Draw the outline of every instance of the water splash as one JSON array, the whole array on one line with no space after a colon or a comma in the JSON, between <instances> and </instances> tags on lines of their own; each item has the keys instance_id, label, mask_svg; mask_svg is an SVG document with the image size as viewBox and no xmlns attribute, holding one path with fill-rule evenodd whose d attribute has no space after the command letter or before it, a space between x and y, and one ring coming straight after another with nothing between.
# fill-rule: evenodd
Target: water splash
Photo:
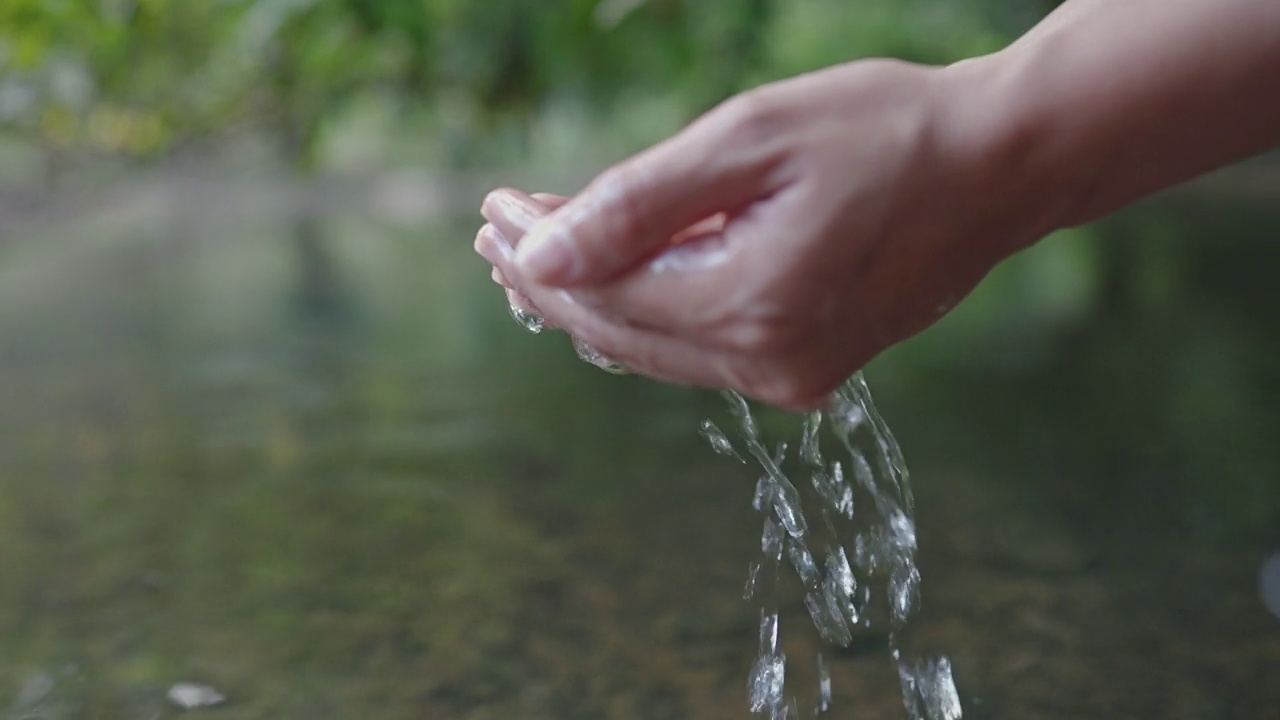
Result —
<instances>
[{"instance_id":1,"label":"water splash","mask_svg":"<svg viewBox=\"0 0 1280 720\"><path fill-rule=\"evenodd\" d=\"M619 375L629 373L628 369L623 365L604 355L580 338L575 336L571 336L572 343L576 354L582 360L606 372ZM509 300L508 306L511 317L528 332L539 334L546 330L547 326L544 318L536 313L526 311L514 302Z\"/></svg>"},{"instance_id":2,"label":"water splash","mask_svg":"<svg viewBox=\"0 0 1280 720\"><path fill-rule=\"evenodd\" d=\"M937 720L961 720L962 710L959 696L953 677L950 661L945 657L935 660L922 660L912 664L899 662L899 673L903 691L904 701L909 717L914 719Z\"/></svg>"},{"instance_id":3,"label":"water splash","mask_svg":"<svg viewBox=\"0 0 1280 720\"><path fill-rule=\"evenodd\" d=\"M800 490L783 471L787 458L787 443L779 443L772 454L766 449L747 400L733 391L724 393L749 456L756 460L765 474L757 481L752 506L764 515L760 560L750 563L743 598L760 606L760 650L748 678L748 708L773 720L797 720L802 716L796 696L786 696L786 657L780 648L779 581L784 556L805 588L804 603L816 630L827 643L840 647L851 645L855 629L872 627L873 587L882 592L890 626L889 654L897 666L904 706L910 720L962 720L962 710L949 659L904 659L898 639L919 604L921 576L914 560L917 544L913 515L914 502L901 449L872 402L869 389L859 372L831 397L829 412L812 412L804 417L797 457L808 470L817 499L819 523L812 527L804 515ZM832 675L822 653L816 657L818 684L813 715L832 710ZM709 419L698 430L716 453L746 462L726 434ZM627 369L575 337L572 342L579 358L609 373L624 374ZM826 464L821 445L823 421L849 457ZM511 316L529 332L540 333L547 327L542 318L511 305ZM820 567L810 547L825 547ZM874 512L855 512L865 504L856 497L865 496ZM859 448L869 440L872 460ZM825 540L816 539L813 527L824 532Z\"/></svg>"},{"instance_id":4,"label":"water splash","mask_svg":"<svg viewBox=\"0 0 1280 720\"><path fill-rule=\"evenodd\" d=\"M826 664L822 654L818 654L816 659L818 669L819 687L818 699L815 705L815 714L821 714L830 710L832 703L832 683L829 669Z\"/></svg>"},{"instance_id":5,"label":"water splash","mask_svg":"<svg viewBox=\"0 0 1280 720\"><path fill-rule=\"evenodd\" d=\"M744 447L764 473L757 483L752 506L764 515L760 559L750 566L746 596L769 621L773 640L764 644L748 678L750 711L772 718L798 717L799 705L786 687L785 658L779 640L779 571L785 563L804 588L804 604L814 627L825 642L835 647L849 647L859 629L884 621L889 629L888 654L897 666L904 706L910 720L961 720L961 706L948 659L903 658L900 639L920 603L921 576L915 560L918 544L913 516L914 502L900 448L872 402L866 382L857 374L831 398L830 411L804 415L796 459L814 491L804 499L784 468L789 468L785 442L769 453L747 400L733 392L724 393ZM816 658L818 686L812 714L823 714L832 708L832 676L824 657ZM716 452L740 457L727 437L708 421L703 424L703 434ZM840 447L844 458L828 462L823 451L823 440ZM811 548L821 548L819 564Z\"/></svg>"},{"instance_id":6,"label":"water splash","mask_svg":"<svg viewBox=\"0 0 1280 720\"><path fill-rule=\"evenodd\" d=\"M702 422L699 429L700 434L716 453L737 459L741 462L745 462L734 448L731 442L722 430L708 419Z\"/></svg>"}]
</instances>

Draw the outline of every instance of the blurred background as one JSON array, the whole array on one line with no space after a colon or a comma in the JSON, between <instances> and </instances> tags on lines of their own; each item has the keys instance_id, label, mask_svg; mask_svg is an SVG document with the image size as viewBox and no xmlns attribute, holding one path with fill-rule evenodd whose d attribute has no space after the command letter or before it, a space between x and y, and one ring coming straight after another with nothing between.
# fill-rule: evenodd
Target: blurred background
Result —
<instances>
[{"instance_id":1,"label":"blurred background","mask_svg":"<svg viewBox=\"0 0 1280 720\"><path fill-rule=\"evenodd\" d=\"M741 588L759 539L751 471L713 455L696 435L701 418L725 419L720 397L600 373L577 360L563 337L524 334L471 249L483 192L497 184L570 194L597 170L662 137L738 89L871 54L942 63L997 49L1047 14L1054 2L1008 0L0 0L0 718L158 719L183 712L166 694L181 681L208 684L224 718L744 718L755 621ZM1280 161L1265 157L1178 188L1097 224L1056 235L1005 264L942 324L875 361L867 375L916 475L925 602L918 643L952 656L968 718L1266 718L1280 709L1280 623L1259 600L1259 567L1280 549L1280 282ZM883 645L873 639L833 656L837 717L900 718L903 711ZM772 432L795 435L796 419L766 412Z\"/></svg>"}]
</instances>

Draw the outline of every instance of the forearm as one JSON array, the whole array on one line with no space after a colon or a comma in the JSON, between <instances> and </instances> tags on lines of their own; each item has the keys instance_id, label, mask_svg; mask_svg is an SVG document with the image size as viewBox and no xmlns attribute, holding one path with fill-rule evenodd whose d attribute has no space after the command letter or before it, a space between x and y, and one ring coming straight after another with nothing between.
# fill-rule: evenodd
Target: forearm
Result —
<instances>
[{"instance_id":1,"label":"forearm","mask_svg":"<svg viewBox=\"0 0 1280 720\"><path fill-rule=\"evenodd\" d=\"M1032 192L1050 197L1038 204L1037 232L1089 222L1151 193L1280 145L1280 0L1071 0L1016 43L998 54L956 65L950 72L966 79L967 106L955 132L991 153L994 166Z\"/></svg>"}]
</instances>

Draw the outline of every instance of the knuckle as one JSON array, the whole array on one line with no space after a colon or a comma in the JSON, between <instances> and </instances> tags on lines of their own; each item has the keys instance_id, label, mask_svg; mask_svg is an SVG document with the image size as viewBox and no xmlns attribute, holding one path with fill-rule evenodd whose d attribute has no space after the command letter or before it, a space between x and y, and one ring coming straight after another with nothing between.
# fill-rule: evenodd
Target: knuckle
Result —
<instances>
[{"instance_id":1,"label":"knuckle","mask_svg":"<svg viewBox=\"0 0 1280 720\"><path fill-rule=\"evenodd\" d=\"M590 198L589 204L580 210L595 219L602 232L592 234L599 243L585 243L591 247L579 247L582 251L597 255L604 255L604 248L594 246L606 244L620 238L631 240L642 236L646 229L648 215L642 205L641 199L646 195L644 189L649 173L634 160L608 169L601 173L582 196ZM596 259L602 261L608 258L602 256Z\"/></svg>"},{"instance_id":2,"label":"knuckle","mask_svg":"<svg viewBox=\"0 0 1280 720\"><path fill-rule=\"evenodd\" d=\"M722 107L722 112L726 121L728 135L732 144L746 146L758 146L778 137L780 130L787 120L788 114L787 107L782 103L778 102L774 94L765 89L757 89L742 93L728 100Z\"/></svg>"}]
</instances>

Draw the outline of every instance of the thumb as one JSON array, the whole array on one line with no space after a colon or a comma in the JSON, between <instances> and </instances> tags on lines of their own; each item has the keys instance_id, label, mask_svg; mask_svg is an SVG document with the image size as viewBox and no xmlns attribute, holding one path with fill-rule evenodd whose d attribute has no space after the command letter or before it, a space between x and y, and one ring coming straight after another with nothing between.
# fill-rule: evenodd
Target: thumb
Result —
<instances>
[{"instance_id":1,"label":"thumb","mask_svg":"<svg viewBox=\"0 0 1280 720\"><path fill-rule=\"evenodd\" d=\"M710 115L678 135L605 171L569 202L533 225L518 247L516 262L525 275L536 282L556 286L580 286L606 281L655 254L685 228L721 212L733 212L768 194L765 184L774 164L760 148L735 146L729 138L743 136L728 131Z\"/></svg>"}]
</instances>

